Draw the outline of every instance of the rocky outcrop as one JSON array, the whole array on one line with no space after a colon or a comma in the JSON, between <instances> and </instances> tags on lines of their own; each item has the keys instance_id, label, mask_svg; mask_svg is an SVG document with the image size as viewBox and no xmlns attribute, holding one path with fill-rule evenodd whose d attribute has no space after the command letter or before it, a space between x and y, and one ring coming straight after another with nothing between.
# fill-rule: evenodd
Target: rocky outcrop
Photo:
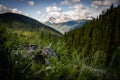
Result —
<instances>
[{"instance_id":1,"label":"rocky outcrop","mask_svg":"<svg viewBox=\"0 0 120 80\"><path fill-rule=\"evenodd\" d=\"M39 63L44 64L45 64L45 59L43 55L42 57L41 51L40 51L36 53L33 58L34 61L39 64Z\"/></svg>"},{"instance_id":2,"label":"rocky outcrop","mask_svg":"<svg viewBox=\"0 0 120 80\"><path fill-rule=\"evenodd\" d=\"M25 59L28 58L34 62L38 63L45 64L45 60L48 58L52 58L51 57L56 55L55 51L49 46L43 47L40 46L35 44L23 44L21 49L23 50L21 51L25 51L27 52L23 54L23 58ZM17 50L16 53L18 53Z\"/></svg>"},{"instance_id":3,"label":"rocky outcrop","mask_svg":"<svg viewBox=\"0 0 120 80\"><path fill-rule=\"evenodd\" d=\"M43 47L42 49L42 53L44 53L47 57L51 57L56 55L55 51L50 47L48 45L47 47Z\"/></svg>"}]
</instances>

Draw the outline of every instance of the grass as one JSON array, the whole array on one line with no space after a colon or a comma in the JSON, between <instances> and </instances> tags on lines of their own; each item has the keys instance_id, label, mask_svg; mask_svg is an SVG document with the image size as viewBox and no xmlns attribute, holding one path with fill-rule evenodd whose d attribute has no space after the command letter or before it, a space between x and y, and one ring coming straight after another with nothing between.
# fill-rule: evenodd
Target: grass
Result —
<instances>
[{"instance_id":1,"label":"grass","mask_svg":"<svg viewBox=\"0 0 120 80\"><path fill-rule=\"evenodd\" d=\"M83 56L81 52L76 49L73 48L72 50L68 49L68 48L65 41L64 43L64 40L53 37L48 34L43 33L42 31L36 32L25 31L15 30L17 31L12 31L12 33L8 35L10 35L9 40L7 43L8 47L10 45L12 45L11 59L11 66L12 64L11 73L11 80L104 80L108 79L109 76L105 77L106 73L99 72L102 70L107 72L107 70L104 65L104 62L101 64L102 61L105 61L106 58L103 51L97 51L95 55L90 55L86 57ZM27 48L23 50L21 50L21 46L24 44L36 44L42 47L43 47L49 46L55 51L56 55L49 58L45 58L46 64L39 63L35 62L35 61L32 56L36 54L37 52L41 51L41 48L39 48L35 51L30 53L32 54L28 57L24 58L24 54L27 52ZM118 54L119 48L116 52L115 56L114 56L112 61L111 64L113 64L115 58ZM112 75L110 74L109 74L110 76ZM109 70L108 71L109 73Z\"/></svg>"},{"instance_id":2,"label":"grass","mask_svg":"<svg viewBox=\"0 0 120 80\"><path fill-rule=\"evenodd\" d=\"M59 41L52 45L51 47L55 50L56 54L57 55L50 58L47 58L46 60L46 64L44 65L40 63L39 64L34 62L34 61L29 62L30 57L26 58L23 62L23 55L25 52L20 53L21 55L17 63L18 64L14 64L15 68L14 70L13 68L13 71L17 69L17 70L19 74L20 75L25 76L21 79L30 79L37 80L35 79L44 80L96 80L97 76L94 75L92 71L84 69L85 61L86 61L85 59L81 59L81 55L76 53L78 52L75 49L72 53L74 54L70 54L67 52L69 52L64 42L59 40ZM16 59L11 59L14 60L13 63L17 62L16 61ZM15 57L13 54L11 57L15 58ZM14 76L15 78L18 74Z\"/></svg>"}]
</instances>

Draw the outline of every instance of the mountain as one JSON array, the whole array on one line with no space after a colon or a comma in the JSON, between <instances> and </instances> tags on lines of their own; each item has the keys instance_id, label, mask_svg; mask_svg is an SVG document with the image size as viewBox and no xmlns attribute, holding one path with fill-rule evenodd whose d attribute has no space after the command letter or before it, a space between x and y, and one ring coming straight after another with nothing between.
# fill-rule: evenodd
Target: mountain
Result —
<instances>
[{"instance_id":1,"label":"mountain","mask_svg":"<svg viewBox=\"0 0 120 80\"><path fill-rule=\"evenodd\" d=\"M10 27L8 28L17 29L22 29L31 31L35 31L39 29L41 29L41 28L46 30L46 32L51 32L57 35L62 35L60 32L48 26L43 24L44 23L41 23L36 20L26 16L19 14L17 14L8 12L6 13L0 14L0 21L8 25Z\"/></svg>"},{"instance_id":2,"label":"mountain","mask_svg":"<svg viewBox=\"0 0 120 80\"><path fill-rule=\"evenodd\" d=\"M120 6L119 6L116 8L107 10L105 13L105 11L97 18L89 21L82 26L82 27L72 30L65 35L65 40L68 42L69 46L73 46L74 48L78 48L83 51L84 54L88 54L91 50L91 53L95 53L98 50L105 52L110 54L112 52L118 47L120 47L120 35L119 37L120 33L120 15L119 17L120 11Z\"/></svg>"},{"instance_id":3,"label":"mountain","mask_svg":"<svg viewBox=\"0 0 120 80\"><path fill-rule=\"evenodd\" d=\"M90 20L81 19L83 20L74 20L66 22L60 23L54 23L50 21L46 22L45 24L50 26L56 29L57 31L58 29L61 33L65 34L63 33L68 32L71 30L76 29L76 28L81 26L85 23L89 21Z\"/></svg>"}]
</instances>

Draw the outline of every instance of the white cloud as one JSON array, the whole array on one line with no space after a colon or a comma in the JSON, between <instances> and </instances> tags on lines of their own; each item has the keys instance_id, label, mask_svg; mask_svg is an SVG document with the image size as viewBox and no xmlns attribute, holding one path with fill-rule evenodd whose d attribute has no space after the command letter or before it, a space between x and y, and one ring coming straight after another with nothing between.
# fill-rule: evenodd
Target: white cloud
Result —
<instances>
[{"instance_id":1,"label":"white cloud","mask_svg":"<svg viewBox=\"0 0 120 80\"><path fill-rule=\"evenodd\" d=\"M80 0L70 0L75 3L77 2L80 2Z\"/></svg>"},{"instance_id":2,"label":"white cloud","mask_svg":"<svg viewBox=\"0 0 120 80\"><path fill-rule=\"evenodd\" d=\"M49 15L52 16L59 17L60 16L62 12L49 12Z\"/></svg>"},{"instance_id":3,"label":"white cloud","mask_svg":"<svg viewBox=\"0 0 120 80\"><path fill-rule=\"evenodd\" d=\"M41 16L38 16L37 20L41 22L45 22L49 20L49 17L42 14Z\"/></svg>"},{"instance_id":4,"label":"white cloud","mask_svg":"<svg viewBox=\"0 0 120 80\"><path fill-rule=\"evenodd\" d=\"M89 17L89 13L90 13L89 9L86 9L88 8L81 4L75 4L72 8L71 6L71 10L67 11L66 14L73 20L83 19L87 19Z\"/></svg>"},{"instance_id":5,"label":"white cloud","mask_svg":"<svg viewBox=\"0 0 120 80\"><path fill-rule=\"evenodd\" d=\"M60 16L62 15L63 11L62 9L56 6L50 6L46 8L46 13L47 11L49 17L50 17L49 21L50 20L57 23L58 22L61 20L61 17ZM54 16L54 20L53 18ZM60 20L59 21L59 19L60 19ZM63 21L64 20L62 20L62 21Z\"/></svg>"},{"instance_id":6,"label":"white cloud","mask_svg":"<svg viewBox=\"0 0 120 80\"><path fill-rule=\"evenodd\" d=\"M46 12L47 12L49 16L54 17L59 17L63 11L62 9L56 6L50 6L46 8Z\"/></svg>"},{"instance_id":7,"label":"white cloud","mask_svg":"<svg viewBox=\"0 0 120 80\"><path fill-rule=\"evenodd\" d=\"M115 6L120 4L120 0L92 0L92 2L91 6L95 8L106 7L110 7L113 3Z\"/></svg>"},{"instance_id":8,"label":"white cloud","mask_svg":"<svg viewBox=\"0 0 120 80\"><path fill-rule=\"evenodd\" d=\"M11 8L11 12L15 13L22 14L22 11L18 10L17 8L13 8L12 10Z\"/></svg>"},{"instance_id":9,"label":"white cloud","mask_svg":"<svg viewBox=\"0 0 120 80\"><path fill-rule=\"evenodd\" d=\"M20 14L22 14L22 11L21 11L16 8L7 8L6 6L2 5L0 5L0 13L9 12Z\"/></svg>"},{"instance_id":10,"label":"white cloud","mask_svg":"<svg viewBox=\"0 0 120 80\"><path fill-rule=\"evenodd\" d=\"M89 10L86 8L88 7L86 7L81 4L76 4L72 6L70 6L70 10L66 11L64 11L60 8L56 6L48 7L47 6L46 11L51 19L51 17L52 17L56 18L51 20L56 23L64 22L72 20L85 19L89 18Z\"/></svg>"},{"instance_id":11,"label":"white cloud","mask_svg":"<svg viewBox=\"0 0 120 80\"><path fill-rule=\"evenodd\" d=\"M102 5L102 1L92 1L92 5L94 5L98 6Z\"/></svg>"},{"instance_id":12,"label":"white cloud","mask_svg":"<svg viewBox=\"0 0 120 80\"><path fill-rule=\"evenodd\" d=\"M29 14L27 13L23 14L26 16L29 16Z\"/></svg>"},{"instance_id":13,"label":"white cloud","mask_svg":"<svg viewBox=\"0 0 120 80\"><path fill-rule=\"evenodd\" d=\"M28 1L28 3L30 6L34 6L35 2L34 4L34 1Z\"/></svg>"},{"instance_id":14,"label":"white cloud","mask_svg":"<svg viewBox=\"0 0 120 80\"><path fill-rule=\"evenodd\" d=\"M78 12L86 9L86 7L81 4L77 4L73 6L73 9Z\"/></svg>"},{"instance_id":15,"label":"white cloud","mask_svg":"<svg viewBox=\"0 0 120 80\"><path fill-rule=\"evenodd\" d=\"M10 12L10 8L9 10L6 6L3 5L0 5L0 13L5 12Z\"/></svg>"},{"instance_id":16,"label":"white cloud","mask_svg":"<svg viewBox=\"0 0 120 80\"><path fill-rule=\"evenodd\" d=\"M61 1L62 6L63 5L68 5L72 3L67 0L63 0L65 1Z\"/></svg>"},{"instance_id":17,"label":"white cloud","mask_svg":"<svg viewBox=\"0 0 120 80\"><path fill-rule=\"evenodd\" d=\"M43 13L39 10L36 11L36 12L38 16L41 16L42 14Z\"/></svg>"},{"instance_id":18,"label":"white cloud","mask_svg":"<svg viewBox=\"0 0 120 80\"><path fill-rule=\"evenodd\" d=\"M97 9L100 8L96 5L95 4L91 4L92 7Z\"/></svg>"},{"instance_id":19,"label":"white cloud","mask_svg":"<svg viewBox=\"0 0 120 80\"><path fill-rule=\"evenodd\" d=\"M63 14L66 15L72 20L85 19L87 19L89 16L89 10L86 8L88 7L86 7L81 4L76 4L70 8L72 9L68 11Z\"/></svg>"},{"instance_id":20,"label":"white cloud","mask_svg":"<svg viewBox=\"0 0 120 80\"><path fill-rule=\"evenodd\" d=\"M80 2L80 0L65 0L61 1L61 4L64 5L70 5L71 4Z\"/></svg>"},{"instance_id":21,"label":"white cloud","mask_svg":"<svg viewBox=\"0 0 120 80\"><path fill-rule=\"evenodd\" d=\"M50 6L46 8L46 11L49 12L61 12L62 10L62 9L56 6Z\"/></svg>"}]
</instances>

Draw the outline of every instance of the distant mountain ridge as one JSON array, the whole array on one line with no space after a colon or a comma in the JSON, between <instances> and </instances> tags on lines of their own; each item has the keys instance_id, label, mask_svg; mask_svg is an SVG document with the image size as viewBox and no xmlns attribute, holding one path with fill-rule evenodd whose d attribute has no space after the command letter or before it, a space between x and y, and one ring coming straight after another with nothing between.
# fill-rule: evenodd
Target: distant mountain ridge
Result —
<instances>
[{"instance_id":1,"label":"distant mountain ridge","mask_svg":"<svg viewBox=\"0 0 120 80\"><path fill-rule=\"evenodd\" d=\"M64 34L65 32L69 32L69 31L74 29L78 27L80 27L85 23L89 21L90 20L81 19L83 20L74 20L66 22L60 23L52 23L49 21L45 23L45 24L54 28L57 30L58 30L62 33Z\"/></svg>"},{"instance_id":2,"label":"distant mountain ridge","mask_svg":"<svg viewBox=\"0 0 120 80\"><path fill-rule=\"evenodd\" d=\"M10 27L15 28L24 28L32 30L38 30L38 28L43 28L47 30L47 31L51 31L59 35L62 35L60 32L42 23L41 23L38 21L29 17L19 14L18 14L7 12L8 13L4 13L0 14L0 21L4 22L4 23L9 25Z\"/></svg>"}]
</instances>

